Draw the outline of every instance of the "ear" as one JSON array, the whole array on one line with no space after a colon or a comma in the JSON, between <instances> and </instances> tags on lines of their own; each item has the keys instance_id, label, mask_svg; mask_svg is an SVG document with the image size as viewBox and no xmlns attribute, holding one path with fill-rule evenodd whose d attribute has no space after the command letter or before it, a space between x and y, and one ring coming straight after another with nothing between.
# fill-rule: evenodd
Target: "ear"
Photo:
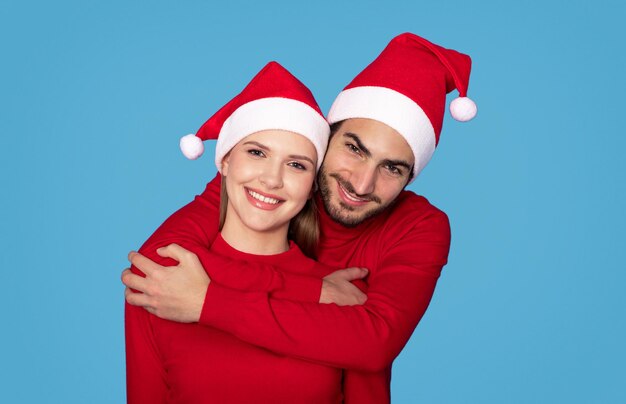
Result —
<instances>
[{"instance_id":1,"label":"ear","mask_svg":"<svg viewBox=\"0 0 626 404\"><path fill-rule=\"evenodd\" d=\"M222 176L226 176L228 175L229 163L230 156L230 152L223 157L221 164L222 165L221 170L221 174Z\"/></svg>"}]
</instances>

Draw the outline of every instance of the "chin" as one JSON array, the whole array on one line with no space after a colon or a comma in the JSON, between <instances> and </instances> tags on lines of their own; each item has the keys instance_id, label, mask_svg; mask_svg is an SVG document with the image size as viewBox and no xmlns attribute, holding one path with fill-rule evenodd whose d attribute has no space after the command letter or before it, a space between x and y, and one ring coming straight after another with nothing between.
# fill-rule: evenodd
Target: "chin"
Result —
<instances>
[{"instance_id":1,"label":"chin","mask_svg":"<svg viewBox=\"0 0 626 404\"><path fill-rule=\"evenodd\" d=\"M343 206L342 202L336 203L329 200L327 201L323 199L325 208L330 217L336 222L346 227L351 228L358 226L367 220L383 212L390 204L384 205L379 205L369 209L359 212L355 209L348 206Z\"/></svg>"},{"instance_id":2,"label":"chin","mask_svg":"<svg viewBox=\"0 0 626 404\"><path fill-rule=\"evenodd\" d=\"M259 232L267 232L275 230L280 227L282 226L275 223L269 222L249 221L251 222L245 222L244 225L248 228L254 231Z\"/></svg>"},{"instance_id":3,"label":"chin","mask_svg":"<svg viewBox=\"0 0 626 404\"><path fill-rule=\"evenodd\" d=\"M325 205L326 210L331 218L336 222L346 227L355 227L360 224L370 216L366 212L359 214L354 213L353 211L345 207L340 204L333 204L332 202Z\"/></svg>"}]
</instances>

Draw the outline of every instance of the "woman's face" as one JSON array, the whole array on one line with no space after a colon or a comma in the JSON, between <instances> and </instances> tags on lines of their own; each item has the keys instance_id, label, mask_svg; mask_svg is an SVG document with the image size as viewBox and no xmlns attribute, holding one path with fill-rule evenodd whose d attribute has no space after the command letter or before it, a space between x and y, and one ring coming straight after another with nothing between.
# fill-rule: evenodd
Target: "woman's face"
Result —
<instances>
[{"instance_id":1,"label":"woman's face","mask_svg":"<svg viewBox=\"0 0 626 404\"><path fill-rule=\"evenodd\" d=\"M289 222L303 207L311 194L313 182L316 174L317 156L314 145L305 137L292 132L280 130L265 130L249 135L238 143L222 161L222 170L229 200L225 222L230 225L239 226L262 232L273 231L288 228Z\"/></svg>"}]
</instances>

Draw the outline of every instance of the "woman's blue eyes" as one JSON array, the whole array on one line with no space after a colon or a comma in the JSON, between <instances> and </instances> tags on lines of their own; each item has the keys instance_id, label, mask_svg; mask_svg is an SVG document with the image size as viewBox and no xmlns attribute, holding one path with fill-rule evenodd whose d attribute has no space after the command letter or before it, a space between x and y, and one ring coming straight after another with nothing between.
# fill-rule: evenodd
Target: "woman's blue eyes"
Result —
<instances>
[{"instance_id":1,"label":"woman's blue eyes","mask_svg":"<svg viewBox=\"0 0 626 404\"><path fill-rule=\"evenodd\" d=\"M266 157L265 153L261 150L257 149L249 149L251 150L247 150L247 153L255 157ZM303 164L298 162L289 162L288 165L299 170L306 171L307 167Z\"/></svg>"},{"instance_id":2,"label":"woman's blue eyes","mask_svg":"<svg viewBox=\"0 0 626 404\"><path fill-rule=\"evenodd\" d=\"M303 164L296 162L290 162L289 165L299 170L306 170L306 168Z\"/></svg>"}]
</instances>

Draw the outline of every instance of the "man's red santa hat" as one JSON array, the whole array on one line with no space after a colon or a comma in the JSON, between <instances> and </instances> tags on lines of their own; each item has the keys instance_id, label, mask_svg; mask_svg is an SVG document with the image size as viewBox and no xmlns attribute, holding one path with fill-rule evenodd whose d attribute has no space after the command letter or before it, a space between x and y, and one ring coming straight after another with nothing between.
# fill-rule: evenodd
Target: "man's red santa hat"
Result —
<instances>
[{"instance_id":1,"label":"man's red santa hat","mask_svg":"<svg viewBox=\"0 0 626 404\"><path fill-rule=\"evenodd\" d=\"M264 130L284 130L294 132L308 138L316 148L319 168L324 157L328 141L329 126L310 90L294 76L278 63L272 61L265 66L238 95L225 105L203 124L197 133L184 136L180 141L180 146L183 153L188 159L196 159L204 153L203 140L217 139L215 161L217 167L220 172L223 157L241 140L251 134Z\"/></svg>"},{"instance_id":2,"label":"man's red santa hat","mask_svg":"<svg viewBox=\"0 0 626 404\"><path fill-rule=\"evenodd\" d=\"M327 117L330 124L351 118L367 118L377 120L390 126L403 136L411 148L415 157L414 176L415 178L429 161L439 141L445 108L446 94L457 88L460 97L451 102L450 111L453 118L460 121L470 121L476 114L477 108L473 101L466 97L471 67L471 60L469 56L434 44L414 34L404 33L394 38L376 59L359 74L338 96L331 107Z\"/></svg>"}]
</instances>

